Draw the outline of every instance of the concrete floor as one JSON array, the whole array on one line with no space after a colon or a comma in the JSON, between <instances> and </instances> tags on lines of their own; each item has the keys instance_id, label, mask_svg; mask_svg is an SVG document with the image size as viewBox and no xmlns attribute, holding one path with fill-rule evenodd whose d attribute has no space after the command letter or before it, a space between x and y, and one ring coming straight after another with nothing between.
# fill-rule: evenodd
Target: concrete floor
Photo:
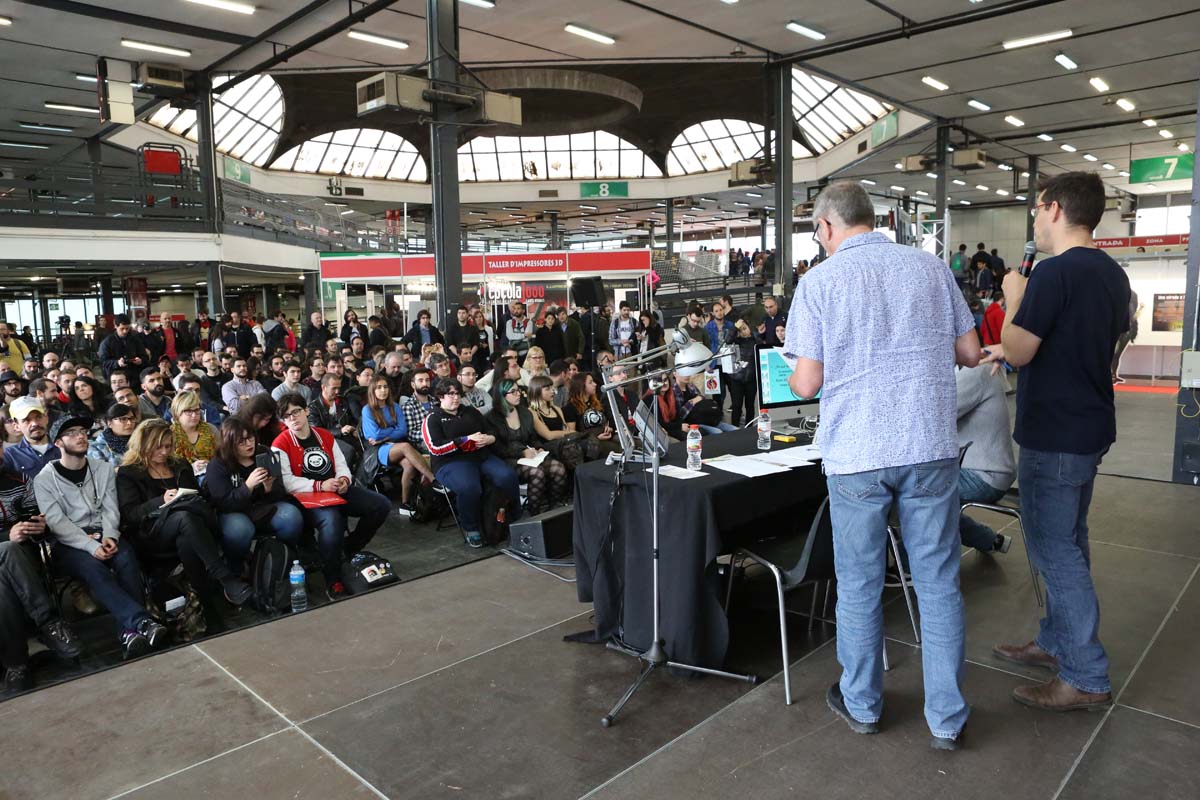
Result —
<instances>
[{"instance_id":1,"label":"concrete floor","mask_svg":"<svg viewBox=\"0 0 1200 800\"><path fill-rule=\"evenodd\" d=\"M732 667L770 678L756 687L722 680L653 676L610 730L598 721L635 675L638 665L616 651L562 641L562 635L588 628L589 609L575 601L574 587L499 556L45 689L0 704L5 753L0 794L6 800L77 798L439 798L678 798L779 797L820 792L823 797L861 798L890 790L929 798L1194 798L1200 795L1200 698L1191 666L1200 655L1200 545L1194 488L1101 475L1091 516L1094 567L1118 703L1109 713L1056 715L1033 711L1010 700L1011 688L1041 675L991 658L992 643L1026 641L1036 628L1038 613L1019 536L1007 556L964 554L962 583L968 611L967 695L973 707L967 749L957 754L931 753L921 712L920 662L904 606L891 596L885 617L894 669L889 673L882 735L854 736L825 706L824 691L839 673L829 626L792 620L794 705L784 707L771 600L759 578L741 582L734 601Z\"/></svg>"}]
</instances>

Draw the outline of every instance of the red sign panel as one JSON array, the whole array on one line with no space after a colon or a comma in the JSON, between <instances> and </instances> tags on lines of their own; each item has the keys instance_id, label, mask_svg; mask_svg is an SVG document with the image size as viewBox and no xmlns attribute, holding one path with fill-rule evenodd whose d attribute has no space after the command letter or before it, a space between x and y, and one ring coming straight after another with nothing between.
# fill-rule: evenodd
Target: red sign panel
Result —
<instances>
[{"instance_id":1,"label":"red sign panel","mask_svg":"<svg viewBox=\"0 0 1200 800\"><path fill-rule=\"evenodd\" d=\"M1150 236L1095 239L1096 247L1107 249L1141 247L1176 246L1189 244L1190 234L1176 234L1174 235Z\"/></svg>"},{"instance_id":2,"label":"red sign panel","mask_svg":"<svg viewBox=\"0 0 1200 800\"><path fill-rule=\"evenodd\" d=\"M554 251L535 253L489 254L471 254L462 256L463 279L475 279L508 275L558 275L564 280L568 272L607 274L617 272L649 273L651 258L650 250L610 250L606 251ZM323 280L352 281L368 281L379 278L432 278L435 274L435 257L430 254L412 255L386 254L348 255L321 257L321 276Z\"/></svg>"},{"instance_id":3,"label":"red sign panel","mask_svg":"<svg viewBox=\"0 0 1200 800\"><path fill-rule=\"evenodd\" d=\"M320 262L321 268L321 276L323 280L359 280L371 278L387 278L400 276L402 259L400 255L382 255L344 258L322 258Z\"/></svg>"},{"instance_id":4,"label":"red sign panel","mask_svg":"<svg viewBox=\"0 0 1200 800\"><path fill-rule=\"evenodd\" d=\"M619 271L632 271L648 273L651 267L651 254L649 250L613 250L611 251L572 251L569 255L569 264L571 272L594 272L603 273Z\"/></svg>"},{"instance_id":5,"label":"red sign panel","mask_svg":"<svg viewBox=\"0 0 1200 800\"><path fill-rule=\"evenodd\" d=\"M536 253L489 255L484 256L486 271L489 275L506 273L539 274L560 272L565 273L567 269L567 252L542 252Z\"/></svg>"}]
</instances>

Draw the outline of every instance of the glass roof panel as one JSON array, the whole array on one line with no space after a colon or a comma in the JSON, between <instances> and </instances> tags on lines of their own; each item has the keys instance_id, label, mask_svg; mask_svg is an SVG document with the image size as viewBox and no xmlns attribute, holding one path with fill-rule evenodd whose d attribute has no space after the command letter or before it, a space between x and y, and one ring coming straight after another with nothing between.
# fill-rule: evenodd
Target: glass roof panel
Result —
<instances>
[{"instance_id":1,"label":"glass roof panel","mask_svg":"<svg viewBox=\"0 0 1200 800\"><path fill-rule=\"evenodd\" d=\"M890 112L891 108L874 99L797 68L793 68L793 115L812 145L819 151L824 151L848 139Z\"/></svg>"},{"instance_id":2,"label":"glass roof panel","mask_svg":"<svg viewBox=\"0 0 1200 800\"><path fill-rule=\"evenodd\" d=\"M241 83L224 93L215 94L213 102L214 130L218 151L247 161L257 166L263 165L274 149L280 134L283 113L282 93L272 76L263 74ZM196 110L189 109L177 112L169 107L162 107L154 112L147 121L193 141L197 141ZM223 75L214 78L214 86L218 89L231 76Z\"/></svg>"},{"instance_id":3,"label":"glass roof panel","mask_svg":"<svg viewBox=\"0 0 1200 800\"><path fill-rule=\"evenodd\" d=\"M338 174L353 177L385 177L395 180L408 180L407 176L413 171L414 160L420 160L415 146L395 134L375 129L346 129L320 135L285 153L271 165L271 169ZM403 159L395 157L397 152L411 156ZM466 168L460 166L460 171L470 171L469 162ZM407 177L395 178L399 172ZM345 142L357 142L353 147ZM425 174L422 163L421 176Z\"/></svg>"}]
</instances>

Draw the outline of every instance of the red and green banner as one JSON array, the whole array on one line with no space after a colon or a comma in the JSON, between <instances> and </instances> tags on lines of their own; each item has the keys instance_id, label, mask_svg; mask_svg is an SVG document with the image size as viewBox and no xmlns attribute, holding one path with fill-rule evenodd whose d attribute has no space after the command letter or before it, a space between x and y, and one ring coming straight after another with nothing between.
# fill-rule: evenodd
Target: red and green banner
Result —
<instances>
[{"instance_id":1,"label":"red and green banner","mask_svg":"<svg viewBox=\"0 0 1200 800\"><path fill-rule=\"evenodd\" d=\"M650 274L651 254L647 249L631 250L569 251L550 251L526 253L469 254L462 257L463 281L481 280L489 277L537 277L542 278L599 275L617 275L633 277ZM321 280L326 281L340 281L373 282L432 278L435 273L435 256L427 254L369 253L321 253L320 258Z\"/></svg>"}]
</instances>

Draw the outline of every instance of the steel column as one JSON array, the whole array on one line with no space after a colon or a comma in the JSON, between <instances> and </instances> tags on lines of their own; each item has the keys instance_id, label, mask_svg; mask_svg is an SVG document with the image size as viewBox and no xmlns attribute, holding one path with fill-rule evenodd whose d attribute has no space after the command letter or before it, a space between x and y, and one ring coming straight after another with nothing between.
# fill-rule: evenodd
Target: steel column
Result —
<instances>
[{"instance_id":1,"label":"steel column","mask_svg":"<svg viewBox=\"0 0 1200 800\"><path fill-rule=\"evenodd\" d=\"M674 254L674 205L673 198L668 198L666 206L666 255L669 260Z\"/></svg>"},{"instance_id":2,"label":"steel column","mask_svg":"<svg viewBox=\"0 0 1200 800\"><path fill-rule=\"evenodd\" d=\"M224 286L220 262L208 262L207 269L208 310L211 318L215 320L224 312Z\"/></svg>"},{"instance_id":3,"label":"steel column","mask_svg":"<svg viewBox=\"0 0 1200 800\"><path fill-rule=\"evenodd\" d=\"M1026 185L1026 205L1029 212L1026 221L1026 240L1031 242L1034 238L1033 221L1033 210L1036 206L1037 201L1040 165L1039 156L1033 155L1028 158L1028 171L1029 175Z\"/></svg>"},{"instance_id":4,"label":"steel column","mask_svg":"<svg viewBox=\"0 0 1200 800\"><path fill-rule=\"evenodd\" d=\"M793 266L792 240L793 218L793 172L792 131L793 127L792 108L792 70L790 66L781 66L775 69L773 107L775 122L774 130L776 171L775 180L776 258L775 281L789 285L791 270Z\"/></svg>"},{"instance_id":5,"label":"steel column","mask_svg":"<svg viewBox=\"0 0 1200 800\"><path fill-rule=\"evenodd\" d=\"M205 207L205 227L211 233L219 233L221 229L222 213L212 110L212 91L209 75L196 76L201 87L196 108L197 112L198 162Z\"/></svg>"},{"instance_id":6,"label":"steel column","mask_svg":"<svg viewBox=\"0 0 1200 800\"><path fill-rule=\"evenodd\" d=\"M1184 315L1184 328L1181 347L1185 350L1197 350L1200 343L1200 265L1200 232L1200 181L1193 173L1191 197L1190 240L1187 258ZM1200 399L1196 388L1180 386L1174 413L1176 423L1173 480L1177 482L1197 484L1200 480L1197 475L1182 470L1182 450L1185 442L1195 443L1200 441ZM1193 153L1200 142L1200 129L1193 145ZM1200 109L1200 95L1198 95L1196 108Z\"/></svg>"},{"instance_id":7,"label":"steel column","mask_svg":"<svg viewBox=\"0 0 1200 800\"><path fill-rule=\"evenodd\" d=\"M321 310L321 284L319 272L306 272L303 274L304 306L303 317L300 321L302 329L308 324L308 317L315 311Z\"/></svg>"},{"instance_id":8,"label":"steel column","mask_svg":"<svg viewBox=\"0 0 1200 800\"><path fill-rule=\"evenodd\" d=\"M431 161L432 211L435 245L435 273L438 312L434 319L446 320L449 310L462 301L461 243L459 239L460 215L457 157L458 140L456 127L447 120L455 110L442 103L434 103L431 131ZM442 80L455 85L458 80L458 12L456 0L427 0L428 77L435 89Z\"/></svg>"},{"instance_id":9,"label":"steel column","mask_svg":"<svg viewBox=\"0 0 1200 800\"><path fill-rule=\"evenodd\" d=\"M943 235L936 238L936 255L943 260L947 260L950 244L946 239L946 232L949 227L947 223L949 213L947 200L948 182L948 151L950 135L950 126L943 123L937 128L935 169L937 177L935 184L936 217L941 221Z\"/></svg>"}]
</instances>

